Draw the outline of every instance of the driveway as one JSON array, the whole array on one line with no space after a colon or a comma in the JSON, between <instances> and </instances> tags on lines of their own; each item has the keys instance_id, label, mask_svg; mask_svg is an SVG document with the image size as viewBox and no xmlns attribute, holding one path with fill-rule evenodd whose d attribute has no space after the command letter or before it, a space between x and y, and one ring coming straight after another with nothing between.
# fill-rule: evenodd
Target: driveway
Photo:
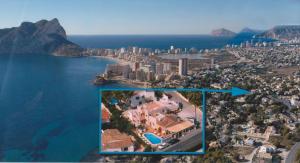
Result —
<instances>
[{"instance_id":1,"label":"driveway","mask_svg":"<svg viewBox=\"0 0 300 163\"><path fill-rule=\"evenodd\" d=\"M294 161L296 157L297 151L300 150L300 142L297 142L297 143L293 145L289 153L288 154L287 159L286 157L285 163L294 163Z\"/></svg>"},{"instance_id":2,"label":"driveway","mask_svg":"<svg viewBox=\"0 0 300 163\"><path fill-rule=\"evenodd\" d=\"M198 122L201 122L202 118L202 111L197 107L195 108L195 106L188 102L180 93L176 92L165 92L167 93L171 95L173 95L172 96L171 100L178 101L176 102L181 102L183 105L183 109L182 111L178 113L178 116L184 119L186 119L193 120L195 117L195 111L196 109L196 118ZM201 96L200 92L199 91L199 96Z\"/></svg>"},{"instance_id":3,"label":"driveway","mask_svg":"<svg viewBox=\"0 0 300 163\"><path fill-rule=\"evenodd\" d=\"M161 150L162 151L186 151L195 147L201 144L202 144L202 130L201 128L199 129L193 130L186 135L182 137L181 137L179 142L170 146L166 148Z\"/></svg>"}]
</instances>

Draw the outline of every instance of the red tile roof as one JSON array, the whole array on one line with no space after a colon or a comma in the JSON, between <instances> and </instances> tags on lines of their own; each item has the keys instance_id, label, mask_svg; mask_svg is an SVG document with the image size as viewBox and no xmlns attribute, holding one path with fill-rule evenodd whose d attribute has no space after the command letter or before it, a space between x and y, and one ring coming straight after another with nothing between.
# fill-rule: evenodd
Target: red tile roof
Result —
<instances>
[{"instance_id":1,"label":"red tile roof","mask_svg":"<svg viewBox=\"0 0 300 163\"><path fill-rule=\"evenodd\" d=\"M101 110L102 120L101 118L102 122L109 122L111 115L110 111L102 104Z\"/></svg>"},{"instance_id":2,"label":"red tile roof","mask_svg":"<svg viewBox=\"0 0 300 163\"><path fill-rule=\"evenodd\" d=\"M181 123L181 119L175 115L167 115L159 121L157 123L158 125L165 128L176 125L176 124Z\"/></svg>"}]
</instances>

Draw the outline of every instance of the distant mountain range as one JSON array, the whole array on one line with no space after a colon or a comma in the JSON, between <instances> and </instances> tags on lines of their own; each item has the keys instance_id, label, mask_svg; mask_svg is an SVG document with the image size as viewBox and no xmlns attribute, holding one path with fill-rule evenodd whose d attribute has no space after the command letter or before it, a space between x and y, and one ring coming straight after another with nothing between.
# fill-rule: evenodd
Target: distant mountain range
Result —
<instances>
[{"instance_id":1,"label":"distant mountain range","mask_svg":"<svg viewBox=\"0 0 300 163\"><path fill-rule=\"evenodd\" d=\"M264 30L250 29L252 28L245 27L247 28L243 28L238 34L247 34L256 35L260 34L264 32Z\"/></svg>"},{"instance_id":2,"label":"distant mountain range","mask_svg":"<svg viewBox=\"0 0 300 163\"><path fill-rule=\"evenodd\" d=\"M236 37L242 35L256 35L260 34L264 32L265 31L261 30L251 29L247 27L243 29L238 33L236 33L227 29L223 28L214 30L211 32L211 35L215 36L224 37Z\"/></svg>"},{"instance_id":3,"label":"distant mountain range","mask_svg":"<svg viewBox=\"0 0 300 163\"><path fill-rule=\"evenodd\" d=\"M242 29L239 33L236 33L231 31L227 29L222 28L220 29L214 30L210 33L214 36L227 37L234 37L249 36L253 36L257 37L274 39L279 40L290 40L296 38L300 38L300 25L283 25L281 26L276 26L271 29L267 30L259 30L247 28Z\"/></svg>"},{"instance_id":4,"label":"distant mountain range","mask_svg":"<svg viewBox=\"0 0 300 163\"><path fill-rule=\"evenodd\" d=\"M66 32L57 19L56 18L49 21L45 20L41 20L35 23L29 22L24 22L18 27L8 28L4 29L0 29L0 54L49 54L58 55L77 56L81 55L83 51L83 48L67 40Z\"/></svg>"},{"instance_id":5,"label":"distant mountain range","mask_svg":"<svg viewBox=\"0 0 300 163\"><path fill-rule=\"evenodd\" d=\"M260 37L271 38L279 40L290 40L296 38L300 38L300 25L283 25L279 26L275 26L275 27L271 29L266 31L259 35L257 36Z\"/></svg>"},{"instance_id":6,"label":"distant mountain range","mask_svg":"<svg viewBox=\"0 0 300 163\"><path fill-rule=\"evenodd\" d=\"M29 22L24 22L18 27L8 28L4 29L0 29L0 54L49 54L56 55L77 56L81 56L85 50L80 46L68 40L64 29L56 18L49 21L47 20L41 20L35 23ZM224 28L213 30L211 34L214 36L227 37L242 37L247 36L247 38L257 37L258 38L268 38L280 40L288 40L296 38L300 39L300 25L283 25L281 26L276 26L269 30L264 31L245 28L238 33L236 33Z\"/></svg>"},{"instance_id":7,"label":"distant mountain range","mask_svg":"<svg viewBox=\"0 0 300 163\"><path fill-rule=\"evenodd\" d=\"M233 37L237 34L236 33L224 28L220 28L220 29L213 30L211 33L213 36L224 37Z\"/></svg>"}]
</instances>

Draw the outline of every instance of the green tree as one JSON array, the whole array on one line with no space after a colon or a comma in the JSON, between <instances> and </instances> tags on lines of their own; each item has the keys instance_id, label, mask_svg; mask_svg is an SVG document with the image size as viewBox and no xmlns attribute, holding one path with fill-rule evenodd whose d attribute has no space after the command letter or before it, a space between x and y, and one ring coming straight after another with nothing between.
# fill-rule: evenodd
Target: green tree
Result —
<instances>
[{"instance_id":1,"label":"green tree","mask_svg":"<svg viewBox=\"0 0 300 163\"><path fill-rule=\"evenodd\" d=\"M157 97L157 100L161 99L163 95L164 94L160 91L156 91L154 92L156 99Z\"/></svg>"},{"instance_id":2,"label":"green tree","mask_svg":"<svg viewBox=\"0 0 300 163\"><path fill-rule=\"evenodd\" d=\"M144 150L144 152L152 152L152 147L149 145L147 145Z\"/></svg>"}]
</instances>

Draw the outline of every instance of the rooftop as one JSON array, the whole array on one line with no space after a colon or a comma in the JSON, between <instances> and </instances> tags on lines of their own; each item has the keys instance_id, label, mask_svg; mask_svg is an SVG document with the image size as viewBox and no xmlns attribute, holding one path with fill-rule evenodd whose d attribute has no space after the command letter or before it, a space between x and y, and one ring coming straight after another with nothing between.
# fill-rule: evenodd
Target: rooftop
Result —
<instances>
[{"instance_id":1,"label":"rooftop","mask_svg":"<svg viewBox=\"0 0 300 163\"><path fill-rule=\"evenodd\" d=\"M102 134L102 146L103 150L108 149L123 148L128 147L133 145L133 141L132 141L130 136L124 133L121 133L119 130L115 129L106 129L108 130L104 130Z\"/></svg>"},{"instance_id":2,"label":"rooftop","mask_svg":"<svg viewBox=\"0 0 300 163\"><path fill-rule=\"evenodd\" d=\"M171 126L173 126L181 122L180 118L175 115L166 115L166 116L161 119L161 120L157 122L158 125L162 127L167 128Z\"/></svg>"},{"instance_id":3,"label":"rooftop","mask_svg":"<svg viewBox=\"0 0 300 163\"><path fill-rule=\"evenodd\" d=\"M194 126L194 124L188 121L181 121L181 122L177 124L167 128L168 131L175 133L179 132L188 128L192 128L190 127Z\"/></svg>"},{"instance_id":4,"label":"rooftop","mask_svg":"<svg viewBox=\"0 0 300 163\"><path fill-rule=\"evenodd\" d=\"M106 108L104 104L102 104L101 109L101 115L102 117L101 118L102 122L108 122L110 119L111 115L110 111Z\"/></svg>"},{"instance_id":5,"label":"rooftop","mask_svg":"<svg viewBox=\"0 0 300 163\"><path fill-rule=\"evenodd\" d=\"M161 104L157 102L150 102L152 103L147 103L146 106L145 104L143 108L149 111L155 110L160 108L161 106Z\"/></svg>"}]
</instances>

